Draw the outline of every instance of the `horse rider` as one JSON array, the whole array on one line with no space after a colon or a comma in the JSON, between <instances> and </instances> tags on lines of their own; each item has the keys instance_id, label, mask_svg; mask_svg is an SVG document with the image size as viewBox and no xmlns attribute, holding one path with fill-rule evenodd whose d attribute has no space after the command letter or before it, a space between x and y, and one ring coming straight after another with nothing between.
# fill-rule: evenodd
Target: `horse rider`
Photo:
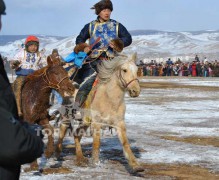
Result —
<instances>
[{"instance_id":1,"label":"horse rider","mask_svg":"<svg viewBox=\"0 0 219 180\"><path fill-rule=\"evenodd\" d=\"M21 94L22 86L24 82L26 76L43 67L47 65L47 62L45 57L39 50L39 39L35 36L30 35L30 36L27 37L25 43L25 48L16 54L12 62L11 63L11 68L14 69L17 76L13 86L14 88L15 95L18 108L18 113L20 117L22 117L21 104Z\"/></svg>"},{"instance_id":2,"label":"horse rider","mask_svg":"<svg viewBox=\"0 0 219 180\"><path fill-rule=\"evenodd\" d=\"M111 13L113 10L113 3L109 0L101 0L90 9L94 9L97 16L97 19L85 25L76 39L76 45L73 52L77 53L83 51L87 53L91 51L90 46L95 43L95 41L100 37L100 41L91 49L94 49L87 59L82 68L78 70L77 74L75 77L74 81L81 85L76 97L76 101L80 107L87 97L92 87L92 85L96 78L97 74L97 64L104 60L109 60L114 58L115 54L122 51L124 47L129 46L132 42L132 38L130 34L124 26L120 23L115 20L110 19ZM89 44L85 43L89 38Z\"/></svg>"}]
</instances>

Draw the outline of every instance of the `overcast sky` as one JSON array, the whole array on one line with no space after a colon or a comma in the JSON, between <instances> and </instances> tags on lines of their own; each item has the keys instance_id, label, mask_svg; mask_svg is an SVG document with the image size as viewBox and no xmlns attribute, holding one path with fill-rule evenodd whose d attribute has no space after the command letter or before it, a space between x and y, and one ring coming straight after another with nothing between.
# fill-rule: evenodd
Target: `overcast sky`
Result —
<instances>
[{"instance_id":1,"label":"overcast sky","mask_svg":"<svg viewBox=\"0 0 219 180\"><path fill-rule=\"evenodd\" d=\"M112 0L114 7L111 18L116 20L123 24L129 30L144 30L149 29L169 31L185 31L208 30L219 30L219 0ZM77 35L86 23L88 23L97 18L93 10L89 9L99 0L5 0L7 8L6 13L8 14L2 17L3 25L1 35L25 35L32 34L51 35L68 36Z\"/></svg>"}]
</instances>

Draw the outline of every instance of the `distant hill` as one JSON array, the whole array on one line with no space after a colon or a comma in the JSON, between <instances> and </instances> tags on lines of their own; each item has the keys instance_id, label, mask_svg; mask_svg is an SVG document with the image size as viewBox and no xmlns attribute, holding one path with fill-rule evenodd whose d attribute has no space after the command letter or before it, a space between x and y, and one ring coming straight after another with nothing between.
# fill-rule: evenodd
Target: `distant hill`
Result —
<instances>
[{"instance_id":1,"label":"distant hill","mask_svg":"<svg viewBox=\"0 0 219 180\"><path fill-rule=\"evenodd\" d=\"M0 46L10 43L11 43L17 40L26 38L28 36L24 35L0 35Z\"/></svg>"},{"instance_id":2,"label":"distant hill","mask_svg":"<svg viewBox=\"0 0 219 180\"><path fill-rule=\"evenodd\" d=\"M5 45L9 43L13 43L15 41L23 39L27 39L25 38L29 35L0 35L0 46ZM56 36L49 36L51 37L55 37L59 40L64 38L66 37ZM37 35L37 37L41 38L42 37L46 37L43 35Z\"/></svg>"},{"instance_id":3,"label":"distant hill","mask_svg":"<svg viewBox=\"0 0 219 180\"><path fill-rule=\"evenodd\" d=\"M157 34L164 33L164 31L152 30L132 30L134 31L130 31L130 33L132 36L147 35L153 35Z\"/></svg>"},{"instance_id":4,"label":"distant hill","mask_svg":"<svg viewBox=\"0 0 219 180\"><path fill-rule=\"evenodd\" d=\"M133 41L131 45L125 48L123 52L128 54L132 53L137 52L138 58L146 62L151 60L162 61L166 61L169 57L176 61L179 58L184 61L190 61L194 60L195 55L198 54L201 60L206 56L210 60L219 59L219 30L209 30L197 31L173 32L154 30L137 30L133 31L130 31L133 37ZM52 49L57 48L62 56L64 57L73 51L75 44L75 36L68 37L46 36L39 35L40 41L40 49L45 48L47 55L51 53ZM11 59L15 53L19 50L19 46L25 41L26 36L0 36L0 52L9 59Z\"/></svg>"}]
</instances>

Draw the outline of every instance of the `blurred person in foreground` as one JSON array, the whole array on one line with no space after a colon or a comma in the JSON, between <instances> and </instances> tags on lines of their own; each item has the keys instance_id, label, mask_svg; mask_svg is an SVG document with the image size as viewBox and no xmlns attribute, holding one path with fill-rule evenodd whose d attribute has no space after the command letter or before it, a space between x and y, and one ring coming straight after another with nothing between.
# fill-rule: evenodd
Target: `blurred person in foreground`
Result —
<instances>
[{"instance_id":1,"label":"blurred person in foreground","mask_svg":"<svg viewBox=\"0 0 219 180\"><path fill-rule=\"evenodd\" d=\"M18 115L16 103L15 98L13 93L6 73L4 67L3 60L0 54L0 180L18 180L20 175L20 169L22 164L33 162L36 158L40 157L43 152L43 143L40 136L37 136L37 132L28 125L26 124L22 124L18 120ZM5 14L5 6L4 1L0 0L0 31L1 29L1 16Z\"/></svg>"}]
</instances>

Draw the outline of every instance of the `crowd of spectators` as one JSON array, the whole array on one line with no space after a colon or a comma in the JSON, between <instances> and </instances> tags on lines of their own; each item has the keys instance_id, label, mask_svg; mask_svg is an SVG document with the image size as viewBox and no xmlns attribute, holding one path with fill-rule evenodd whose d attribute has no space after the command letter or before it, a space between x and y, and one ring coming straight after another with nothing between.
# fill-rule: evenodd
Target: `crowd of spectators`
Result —
<instances>
[{"instance_id":1,"label":"crowd of spectators","mask_svg":"<svg viewBox=\"0 0 219 180\"><path fill-rule=\"evenodd\" d=\"M219 62L216 60L212 61L208 61L208 60L205 56L204 60L200 61L198 56L196 55L193 62L183 62L179 59L175 62L173 62L170 57L166 62L158 63L157 64L155 60L153 60L152 59L150 63L143 63L143 61L140 61L140 63L138 66L138 76L182 76L203 77L219 77Z\"/></svg>"}]
</instances>

